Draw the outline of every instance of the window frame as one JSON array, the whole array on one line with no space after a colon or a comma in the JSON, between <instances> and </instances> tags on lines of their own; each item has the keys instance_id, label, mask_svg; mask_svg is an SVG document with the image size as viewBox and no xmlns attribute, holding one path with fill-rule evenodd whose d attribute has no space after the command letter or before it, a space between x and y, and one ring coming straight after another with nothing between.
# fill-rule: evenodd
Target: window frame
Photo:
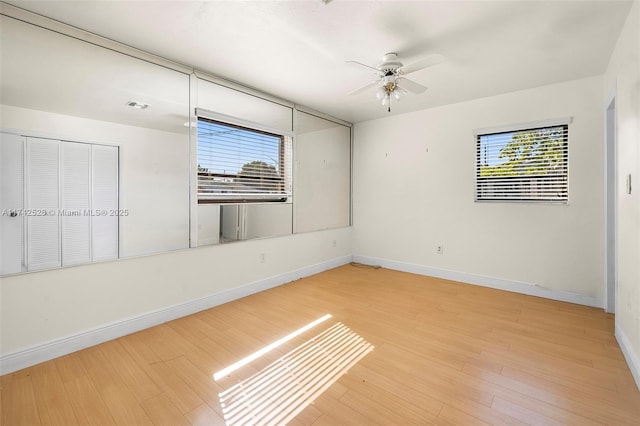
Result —
<instances>
[{"instance_id":1,"label":"window frame","mask_svg":"<svg viewBox=\"0 0 640 426\"><path fill-rule=\"evenodd\" d=\"M280 176L272 179L280 183L281 190L279 194L260 196L256 195L244 197L240 194L230 194L226 196L217 195L212 197L202 198L199 190L200 178L204 173L197 169L200 167L197 152L199 148L198 132L196 130L196 200L197 204L245 204L268 203L284 203L291 202L292 196L292 170L293 148L293 133L268 127L252 122L196 108L196 127L201 120L205 122L258 134L279 138L278 151L280 166L277 171ZM238 176L238 174L219 173L211 172L207 176L223 178Z\"/></svg>"},{"instance_id":2,"label":"window frame","mask_svg":"<svg viewBox=\"0 0 640 426\"><path fill-rule=\"evenodd\" d=\"M475 174L474 203L518 203L568 205L570 192L569 181L569 134L572 117L566 118L491 128L478 129L474 131L475 165L474 170ZM481 137L486 136L491 136L509 133L514 134L549 130L562 127L562 162L560 176L557 180L551 180L546 186L562 182L562 196L555 199L544 195L545 187L537 194L531 189L511 193L503 192L501 197L490 197L484 193L491 191L490 185L492 180L499 182L513 178L514 185L540 182L541 174L527 176L522 174L513 176L504 175L481 177L482 159L482 150ZM508 145L505 143L501 150ZM500 145L495 143L494 148Z\"/></svg>"}]
</instances>

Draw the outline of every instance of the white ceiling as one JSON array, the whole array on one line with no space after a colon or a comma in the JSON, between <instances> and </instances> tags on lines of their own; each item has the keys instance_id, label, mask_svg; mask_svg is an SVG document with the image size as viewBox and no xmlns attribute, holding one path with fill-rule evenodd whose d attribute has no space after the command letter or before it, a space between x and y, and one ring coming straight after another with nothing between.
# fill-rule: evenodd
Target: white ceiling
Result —
<instances>
[{"instance_id":1,"label":"white ceiling","mask_svg":"<svg viewBox=\"0 0 640 426\"><path fill-rule=\"evenodd\" d=\"M13 1L9 3L91 32L246 85L352 122L356 122L390 115L375 97L374 90L349 97L347 93L371 81L373 76L364 68L346 64L346 60L355 60L375 66L385 52L397 52L404 63L409 64L431 53L445 55L445 63L412 74L410 78L430 88L424 94L407 96L399 103L393 102L391 115L569 80L603 74L632 2L619 0L609 1L363 1L333 0L326 4L319 0L291 1Z\"/></svg>"}]
</instances>

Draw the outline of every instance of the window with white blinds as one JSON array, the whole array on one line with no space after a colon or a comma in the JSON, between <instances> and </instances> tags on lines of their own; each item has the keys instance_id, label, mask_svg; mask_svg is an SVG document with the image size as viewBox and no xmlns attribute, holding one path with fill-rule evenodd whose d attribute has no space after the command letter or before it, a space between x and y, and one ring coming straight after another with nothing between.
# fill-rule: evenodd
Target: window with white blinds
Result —
<instances>
[{"instance_id":1,"label":"window with white blinds","mask_svg":"<svg viewBox=\"0 0 640 426\"><path fill-rule=\"evenodd\" d=\"M273 201L284 202L291 196L292 140L290 136L274 134L202 118L198 118L197 138L198 203L221 203L230 202L237 203Z\"/></svg>"},{"instance_id":2,"label":"window with white blinds","mask_svg":"<svg viewBox=\"0 0 640 426\"><path fill-rule=\"evenodd\" d=\"M476 201L568 203L568 125L555 125L523 130L481 134L476 135Z\"/></svg>"}]
</instances>

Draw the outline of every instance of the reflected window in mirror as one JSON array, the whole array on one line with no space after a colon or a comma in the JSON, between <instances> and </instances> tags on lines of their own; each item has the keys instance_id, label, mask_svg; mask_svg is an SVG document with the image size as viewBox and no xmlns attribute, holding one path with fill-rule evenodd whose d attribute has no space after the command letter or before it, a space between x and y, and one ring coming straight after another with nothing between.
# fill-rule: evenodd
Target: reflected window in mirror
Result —
<instances>
[{"instance_id":1,"label":"reflected window in mirror","mask_svg":"<svg viewBox=\"0 0 640 426\"><path fill-rule=\"evenodd\" d=\"M198 117L197 145L198 203L244 203L267 202L288 202L292 192L292 138L287 135L281 135Z\"/></svg>"}]
</instances>

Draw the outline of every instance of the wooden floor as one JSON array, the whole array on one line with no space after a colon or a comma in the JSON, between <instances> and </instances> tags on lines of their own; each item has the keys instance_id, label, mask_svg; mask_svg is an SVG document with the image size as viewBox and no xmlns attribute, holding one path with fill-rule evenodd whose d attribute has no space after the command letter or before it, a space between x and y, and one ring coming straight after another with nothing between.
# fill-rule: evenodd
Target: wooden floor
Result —
<instances>
[{"instance_id":1,"label":"wooden floor","mask_svg":"<svg viewBox=\"0 0 640 426\"><path fill-rule=\"evenodd\" d=\"M640 425L640 395L613 335L614 317L597 309L387 270L348 265L1 377L2 425L60 424L64 425L221 424L225 422L219 395L238 383L249 379L338 321L374 347L290 422L295 425L443 424ZM216 382L213 374L326 314L333 317Z\"/></svg>"}]
</instances>

